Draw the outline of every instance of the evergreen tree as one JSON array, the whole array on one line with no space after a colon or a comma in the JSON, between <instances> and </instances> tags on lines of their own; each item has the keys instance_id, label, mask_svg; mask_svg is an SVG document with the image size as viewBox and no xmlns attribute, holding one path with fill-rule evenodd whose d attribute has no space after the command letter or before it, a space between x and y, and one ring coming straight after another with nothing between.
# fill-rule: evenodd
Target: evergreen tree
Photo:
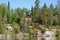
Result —
<instances>
[{"instance_id":1,"label":"evergreen tree","mask_svg":"<svg viewBox=\"0 0 60 40\"><path fill-rule=\"evenodd\" d=\"M59 20L58 24L60 25L60 5L58 5L57 9L58 7L58 16ZM60 4L60 0L59 0L59 4Z\"/></svg>"},{"instance_id":2,"label":"evergreen tree","mask_svg":"<svg viewBox=\"0 0 60 40\"><path fill-rule=\"evenodd\" d=\"M8 7L8 12L7 16L8 20L7 18L8 23L11 23L11 18L10 7L10 2L8 0L8 5L7 9Z\"/></svg>"},{"instance_id":3,"label":"evergreen tree","mask_svg":"<svg viewBox=\"0 0 60 40\"><path fill-rule=\"evenodd\" d=\"M54 11L54 7L51 3L49 10L49 16L50 26L52 26L53 22L53 17Z\"/></svg>"},{"instance_id":4,"label":"evergreen tree","mask_svg":"<svg viewBox=\"0 0 60 40\"><path fill-rule=\"evenodd\" d=\"M43 24L47 25L48 19L48 9L46 5L45 3L41 10L42 13L40 14L42 21L43 19Z\"/></svg>"},{"instance_id":5,"label":"evergreen tree","mask_svg":"<svg viewBox=\"0 0 60 40\"><path fill-rule=\"evenodd\" d=\"M4 33L5 32L5 28L4 25L5 25L7 21L7 17L6 16L8 12L7 6L4 4L0 4L0 33Z\"/></svg>"},{"instance_id":6,"label":"evergreen tree","mask_svg":"<svg viewBox=\"0 0 60 40\"><path fill-rule=\"evenodd\" d=\"M35 22L36 20L39 16L40 11L39 13L40 9L39 11L40 8L39 7L39 2L41 1L37 0L35 1L35 5L33 9L33 15L32 16L34 17L32 17L34 20Z\"/></svg>"},{"instance_id":7,"label":"evergreen tree","mask_svg":"<svg viewBox=\"0 0 60 40\"><path fill-rule=\"evenodd\" d=\"M54 19L53 21L55 22L52 24L57 25L58 25L58 15L59 17L57 6L54 8L54 15L53 13Z\"/></svg>"},{"instance_id":8,"label":"evergreen tree","mask_svg":"<svg viewBox=\"0 0 60 40\"><path fill-rule=\"evenodd\" d=\"M38 0L36 0L35 3L35 8L38 9L39 9L39 5L40 1Z\"/></svg>"}]
</instances>

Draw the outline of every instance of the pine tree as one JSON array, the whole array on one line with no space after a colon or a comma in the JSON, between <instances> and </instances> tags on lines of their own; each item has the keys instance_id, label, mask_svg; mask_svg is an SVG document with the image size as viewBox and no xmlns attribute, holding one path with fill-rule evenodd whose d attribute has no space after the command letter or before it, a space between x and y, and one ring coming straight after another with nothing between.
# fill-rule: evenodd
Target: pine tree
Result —
<instances>
[{"instance_id":1,"label":"pine tree","mask_svg":"<svg viewBox=\"0 0 60 40\"><path fill-rule=\"evenodd\" d=\"M31 16L33 16L33 5L31 8Z\"/></svg>"},{"instance_id":2,"label":"pine tree","mask_svg":"<svg viewBox=\"0 0 60 40\"><path fill-rule=\"evenodd\" d=\"M50 26L54 25L53 24L53 17L54 11L54 7L51 3L49 10L49 14Z\"/></svg>"},{"instance_id":3,"label":"pine tree","mask_svg":"<svg viewBox=\"0 0 60 40\"><path fill-rule=\"evenodd\" d=\"M60 26L60 0L58 0L58 5L57 6L58 10L58 14L59 22L58 22Z\"/></svg>"},{"instance_id":4,"label":"pine tree","mask_svg":"<svg viewBox=\"0 0 60 40\"><path fill-rule=\"evenodd\" d=\"M8 10L7 17L8 19L7 20L9 24L11 22L11 18L10 7L10 2L8 0L8 8L7 6Z\"/></svg>"},{"instance_id":5,"label":"pine tree","mask_svg":"<svg viewBox=\"0 0 60 40\"><path fill-rule=\"evenodd\" d=\"M5 17L7 16L5 16L7 12L7 8L5 4L0 4L0 33L4 33L5 32L5 28L4 25L6 22L6 18Z\"/></svg>"},{"instance_id":6,"label":"pine tree","mask_svg":"<svg viewBox=\"0 0 60 40\"><path fill-rule=\"evenodd\" d=\"M42 14L41 12L41 16L40 14L42 21L43 19L43 24L47 25L48 19L48 9L46 5L45 3L41 10Z\"/></svg>"},{"instance_id":7,"label":"pine tree","mask_svg":"<svg viewBox=\"0 0 60 40\"><path fill-rule=\"evenodd\" d=\"M39 5L40 1L38 0L36 0L35 3L35 8L38 9L39 9Z\"/></svg>"},{"instance_id":8,"label":"pine tree","mask_svg":"<svg viewBox=\"0 0 60 40\"><path fill-rule=\"evenodd\" d=\"M39 12L40 14L39 10L40 12L39 8L40 10L39 5L40 1L38 0L36 0L35 3L35 5L33 9L33 13L32 17L33 15L33 20L36 21L38 20L35 20L39 18Z\"/></svg>"}]
</instances>

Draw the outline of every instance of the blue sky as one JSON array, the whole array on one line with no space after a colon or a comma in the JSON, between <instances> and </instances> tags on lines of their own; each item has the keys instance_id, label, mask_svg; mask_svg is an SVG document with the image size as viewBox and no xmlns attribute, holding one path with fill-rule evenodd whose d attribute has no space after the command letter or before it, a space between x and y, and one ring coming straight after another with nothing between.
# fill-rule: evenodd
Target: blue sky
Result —
<instances>
[{"instance_id":1,"label":"blue sky","mask_svg":"<svg viewBox=\"0 0 60 40\"><path fill-rule=\"evenodd\" d=\"M22 8L26 8L31 9L31 6L35 6L34 5L35 0L9 0L10 1L10 5L11 9L13 8L14 9L18 7ZM45 3L46 3L48 7L49 7L51 3L54 5L54 8L57 4L57 0L40 0L40 6L41 8L44 4ZM0 4L3 3L7 4L8 2L8 0L4 0L0 0Z\"/></svg>"}]
</instances>

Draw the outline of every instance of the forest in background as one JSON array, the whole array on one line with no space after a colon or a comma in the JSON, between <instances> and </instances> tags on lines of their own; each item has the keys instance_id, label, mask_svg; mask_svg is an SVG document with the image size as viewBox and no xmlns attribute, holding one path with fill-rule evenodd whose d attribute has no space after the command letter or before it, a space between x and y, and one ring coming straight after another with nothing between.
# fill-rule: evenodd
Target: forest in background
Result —
<instances>
[{"instance_id":1,"label":"forest in background","mask_svg":"<svg viewBox=\"0 0 60 40\"><path fill-rule=\"evenodd\" d=\"M59 27L60 25L60 17L59 12L56 5L55 9L53 5L54 4L50 4L50 5L49 9L45 3L44 5L41 9L39 3L41 2L38 0L35 1L35 6L33 7L32 5L31 9L32 10L30 10L26 8L20 8L10 9L10 2L8 2L8 5L2 3L1 5L0 3L0 33L4 33L6 23L7 24L12 24L13 25L15 29L22 28L23 24L24 23L19 22L20 20L20 18L22 18L26 16L30 16L32 19L32 23L30 24L35 23L40 23L40 19L41 20L41 24L46 25L44 26L49 27L50 25L50 27L58 25Z\"/></svg>"}]
</instances>

